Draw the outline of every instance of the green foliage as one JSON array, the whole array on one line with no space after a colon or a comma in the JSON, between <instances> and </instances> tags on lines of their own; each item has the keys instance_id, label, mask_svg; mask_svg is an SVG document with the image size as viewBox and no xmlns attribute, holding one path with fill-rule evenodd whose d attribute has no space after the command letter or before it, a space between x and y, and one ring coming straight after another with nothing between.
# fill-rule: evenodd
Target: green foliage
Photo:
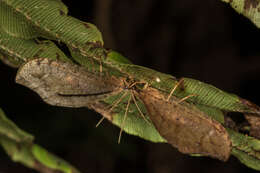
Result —
<instances>
[{"instance_id":1,"label":"green foliage","mask_svg":"<svg viewBox=\"0 0 260 173\"><path fill-rule=\"evenodd\" d=\"M60 171L66 173L80 173L75 168L65 161L52 154L48 152L43 148L38 145L33 143L33 139L34 137L30 134L22 130L18 127L10 120L7 118L0 107L0 144L11 158L15 162L19 162L30 168L37 170L41 172L53 172Z\"/></svg>"},{"instance_id":2,"label":"green foliage","mask_svg":"<svg viewBox=\"0 0 260 173\"><path fill-rule=\"evenodd\" d=\"M20 129L11 121L6 117L5 117L4 113L0 108L0 135L8 138L17 142L32 142L34 137L29 134Z\"/></svg>"},{"instance_id":3,"label":"green foliage","mask_svg":"<svg viewBox=\"0 0 260 173\"><path fill-rule=\"evenodd\" d=\"M90 72L100 73L102 75L108 75L122 81L127 80L144 83L168 96L172 89L181 81L170 75L161 73L151 69L132 64L129 60L120 54L114 51L109 51L104 48L101 33L93 24L87 23L67 15L68 11L66 6L60 0L32 0L28 1L20 0L2 0L0 3L0 59L13 67L19 67L24 63L36 58L45 58L61 60L68 62L76 62ZM260 116L260 109L249 102L234 95L223 91L211 85L192 79L186 78L182 78L182 83L175 91L173 95L180 99L192 95L196 96L189 98L186 102L194 105L209 116L221 123L224 124L224 116L223 111L228 112L234 112L249 113ZM40 170L35 167L35 161L41 165L51 170L59 170L63 172L77 172L67 163L57 158L40 147L32 143L33 137L17 127L0 112L0 141L2 146L14 161L18 161L29 167ZM115 103L124 93L127 96L119 102L111 112L104 108L90 107L104 115L108 113L109 120L114 124L120 127L126 132L154 142L167 142L158 132L152 124L148 123L141 117L136 105L131 102L126 120L122 124L131 91L127 88L119 93L112 94L101 100L97 104L107 107L113 107ZM238 158L242 163L256 170L260 170L259 164L260 158L258 152L260 148L259 140L230 130L228 130L232 143L232 154ZM258 1L249 0L241 1L227 1L239 12L248 17L258 26L257 20L258 10ZM66 55L50 40L54 40L66 44L70 51L71 55ZM149 120L147 111L142 101L138 99L137 104L143 114ZM23 148L18 151L18 146Z\"/></svg>"},{"instance_id":4,"label":"green foliage","mask_svg":"<svg viewBox=\"0 0 260 173\"><path fill-rule=\"evenodd\" d=\"M32 148L32 153L33 155L40 163L53 170L58 170L65 173L76 173L79 171L73 170L74 168L68 163L54 155L50 153L46 150L38 145L33 145Z\"/></svg>"},{"instance_id":5,"label":"green foliage","mask_svg":"<svg viewBox=\"0 0 260 173\"><path fill-rule=\"evenodd\" d=\"M260 9L259 11L260 7L259 0L222 0L222 1L230 4L232 8L233 8L239 13L243 15L253 22L259 29L260 27Z\"/></svg>"},{"instance_id":6,"label":"green foliage","mask_svg":"<svg viewBox=\"0 0 260 173\"><path fill-rule=\"evenodd\" d=\"M125 98L112 110L116 113L113 116L112 123L120 127L127 133L138 136L144 139L149 140L153 142L166 142L165 138L164 140L160 135L155 128L151 122L145 121L143 117L139 113L135 104L131 104L128 112L127 117L124 123L126 125L122 126L122 125L127 104L129 97L131 97L130 92L126 91L125 90L126 94ZM116 101L120 98L121 98L124 93L122 92L113 96L108 97L103 101L109 105L114 105ZM140 109L144 115L147 115L147 112L144 106L141 101L138 101L137 103ZM144 117L148 120L149 120L149 116Z\"/></svg>"},{"instance_id":7,"label":"green foliage","mask_svg":"<svg viewBox=\"0 0 260 173\"><path fill-rule=\"evenodd\" d=\"M228 129L229 134L231 138L233 150L232 148L232 154L237 157L240 161L249 167L256 170L260 170L260 141L252 137L243 135L232 130Z\"/></svg>"}]
</instances>

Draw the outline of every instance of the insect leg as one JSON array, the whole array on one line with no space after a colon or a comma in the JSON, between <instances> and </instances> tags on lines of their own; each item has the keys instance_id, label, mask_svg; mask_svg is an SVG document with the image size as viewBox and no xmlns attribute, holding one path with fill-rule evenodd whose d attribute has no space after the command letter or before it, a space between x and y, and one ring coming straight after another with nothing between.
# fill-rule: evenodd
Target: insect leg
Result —
<instances>
[{"instance_id":1,"label":"insect leg","mask_svg":"<svg viewBox=\"0 0 260 173\"><path fill-rule=\"evenodd\" d=\"M179 81L178 82L171 91L169 95L166 100L167 101L169 101L170 98L174 92L181 83L183 83L183 78Z\"/></svg>"},{"instance_id":2,"label":"insect leg","mask_svg":"<svg viewBox=\"0 0 260 173\"><path fill-rule=\"evenodd\" d=\"M131 92L131 96L139 112L141 117L149 124L150 124L149 120L145 117L137 103L137 102L133 93L134 92Z\"/></svg>"},{"instance_id":3,"label":"insect leg","mask_svg":"<svg viewBox=\"0 0 260 173\"><path fill-rule=\"evenodd\" d=\"M119 138L118 137L118 142L119 144L121 139L123 128L124 128L125 120L126 120L129 107L131 99L131 97L130 95L128 101L124 116L120 129Z\"/></svg>"},{"instance_id":4,"label":"insect leg","mask_svg":"<svg viewBox=\"0 0 260 173\"><path fill-rule=\"evenodd\" d=\"M105 118L104 115L98 122L95 127L97 127L102 123Z\"/></svg>"},{"instance_id":5,"label":"insect leg","mask_svg":"<svg viewBox=\"0 0 260 173\"><path fill-rule=\"evenodd\" d=\"M191 94L187 96L178 101L178 103L180 103L186 100L191 97L197 96L197 94Z\"/></svg>"},{"instance_id":6,"label":"insect leg","mask_svg":"<svg viewBox=\"0 0 260 173\"><path fill-rule=\"evenodd\" d=\"M126 92L119 98L121 99L118 99L116 103L113 103L113 105L110 109L109 112L111 112L123 99L127 94L127 92ZM98 122L96 125L97 128L101 123L102 123L105 118L106 117L102 117Z\"/></svg>"},{"instance_id":7,"label":"insect leg","mask_svg":"<svg viewBox=\"0 0 260 173\"><path fill-rule=\"evenodd\" d=\"M113 106L110 108L109 112L111 112L121 101L125 98L128 93L126 91L120 98L120 100L119 98L115 104L113 102Z\"/></svg>"},{"instance_id":8,"label":"insect leg","mask_svg":"<svg viewBox=\"0 0 260 173\"><path fill-rule=\"evenodd\" d=\"M100 57L99 59L100 67L100 73L102 73L103 69L102 65L102 61Z\"/></svg>"}]
</instances>

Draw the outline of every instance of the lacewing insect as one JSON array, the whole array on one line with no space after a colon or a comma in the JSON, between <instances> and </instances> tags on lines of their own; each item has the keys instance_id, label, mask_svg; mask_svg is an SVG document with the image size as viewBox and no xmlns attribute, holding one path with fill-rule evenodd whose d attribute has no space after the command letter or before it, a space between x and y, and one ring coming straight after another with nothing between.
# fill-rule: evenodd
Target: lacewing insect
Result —
<instances>
[{"instance_id":1,"label":"lacewing insect","mask_svg":"<svg viewBox=\"0 0 260 173\"><path fill-rule=\"evenodd\" d=\"M88 107L93 108L93 105L102 99L118 93L123 92L123 96L116 101L109 110L102 107L97 111L108 114L128 95L128 99L123 120L119 137L119 142L131 101L136 105L137 112L146 120L137 103L137 99L144 104L148 112L148 116L160 134L173 146L177 148L180 152L190 154L200 154L220 159L225 161L229 158L231 147L231 142L227 132L221 124L207 116L206 114L199 110L193 105L173 96L166 99L164 94L157 90L146 85L143 87L137 87L141 82L127 82L127 79L121 79L109 76L99 75L103 73L92 72L82 67L68 63L46 59L35 59L22 66L19 71L16 78L17 83L21 84L30 88L36 92L42 97L44 101L52 105L71 107ZM183 101L180 103L176 102Z\"/></svg>"}]
</instances>

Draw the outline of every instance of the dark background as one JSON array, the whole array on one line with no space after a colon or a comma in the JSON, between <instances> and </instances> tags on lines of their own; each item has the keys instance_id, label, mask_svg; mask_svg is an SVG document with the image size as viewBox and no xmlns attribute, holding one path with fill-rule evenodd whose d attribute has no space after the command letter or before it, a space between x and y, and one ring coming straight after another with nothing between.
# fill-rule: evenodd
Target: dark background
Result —
<instances>
[{"instance_id":1,"label":"dark background","mask_svg":"<svg viewBox=\"0 0 260 173\"><path fill-rule=\"evenodd\" d=\"M185 76L206 82L226 91L231 92L260 105L259 92L260 82L260 51L259 47L260 31L249 20L238 14L230 7L219 0L206 0L202 1L184 0L94 0L80 1L62 0L69 8L71 16L96 24L103 34L106 48L111 48L120 52L136 64L152 68L162 72L171 74L177 77ZM197 172L237 172L255 172L240 163L233 155L226 163L209 158L199 158L181 154L169 145L152 143L130 135L124 134L120 145L116 144L120 129L105 121L99 128L94 128L101 115L87 109L72 109L49 106L42 101L39 96L30 90L14 83L16 71L0 62L0 106L12 120L22 128L36 136L36 142L73 164L84 173L97 172L104 173L134 172L165 173L176 172L180 173ZM0 173L32 173L33 171L19 164L13 163L0 148Z\"/></svg>"}]
</instances>

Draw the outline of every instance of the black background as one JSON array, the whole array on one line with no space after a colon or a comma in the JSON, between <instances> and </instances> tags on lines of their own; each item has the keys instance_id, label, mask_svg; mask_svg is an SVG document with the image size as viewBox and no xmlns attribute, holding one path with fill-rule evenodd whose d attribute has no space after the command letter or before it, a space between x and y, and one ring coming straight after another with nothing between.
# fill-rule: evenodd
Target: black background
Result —
<instances>
[{"instance_id":1,"label":"black background","mask_svg":"<svg viewBox=\"0 0 260 173\"><path fill-rule=\"evenodd\" d=\"M249 20L238 14L228 5L216 0L199 1L185 0L98 0L78 1L62 0L69 8L69 14L82 20L96 24L103 34L105 47L115 49L127 57L135 64L146 66L177 77L191 77L213 85L226 91L231 92L260 105L259 93L260 83L260 51L259 47L260 31ZM71 163L84 173L89 172L111 173L130 172L168 173L173 172L183 173L194 172L255 172L241 164L235 157L231 157L228 162L223 162L209 158L199 158L181 154L169 145L152 143L130 135L124 134L120 145L117 144L119 129L106 121L99 127L95 129L95 125L102 116L87 109L74 109L49 106L42 101L39 96L30 90L14 83L16 71L0 62L0 106L10 118L23 129L35 135L37 143L43 146ZM15 172L24 173L35 172L13 162L8 158L2 149L0 149L0 173L11 173Z\"/></svg>"}]
</instances>

